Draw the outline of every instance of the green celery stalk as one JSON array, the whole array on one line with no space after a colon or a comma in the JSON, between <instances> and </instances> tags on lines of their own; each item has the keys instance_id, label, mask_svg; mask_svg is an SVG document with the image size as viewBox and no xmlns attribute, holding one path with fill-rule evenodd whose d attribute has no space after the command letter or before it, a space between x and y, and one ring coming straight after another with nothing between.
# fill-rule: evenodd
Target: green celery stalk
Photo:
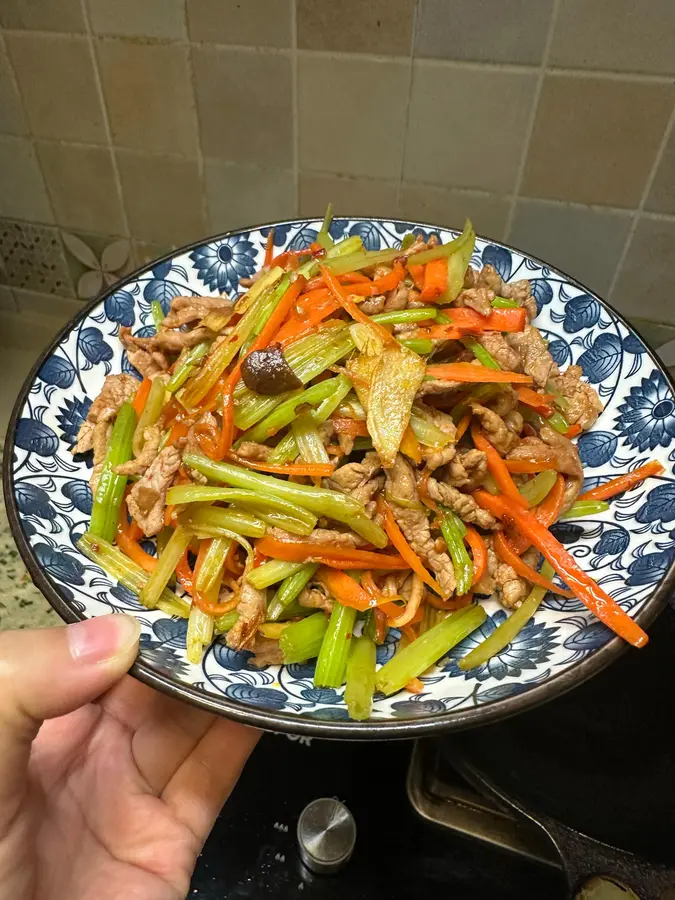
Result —
<instances>
[{"instance_id":1,"label":"green celery stalk","mask_svg":"<svg viewBox=\"0 0 675 900\"><path fill-rule=\"evenodd\" d=\"M261 590L275 583L282 581L288 577L293 575L303 569L305 564L301 563L296 563L278 560L273 559L263 563L256 568L251 570L245 578L255 588Z\"/></svg>"},{"instance_id":2,"label":"green celery stalk","mask_svg":"<svg viewBox=\"0 0 675 900\"><path fill-rule=\"evenodd\" d=\"M208 352L211 345L210 342L205 341L183 352L176 366L174 373L166 385L166 391L173 394L185 383L192 372L196 363L204 357Z\"/></svg>"},{"instance_id":3,"label":"green celery stalk","mask_svg":"<svg viewBox=\"0 0 675 900\"><path fill-rule=\"evenodd\" d=\"M408 249L415 241L415 237L414 233L410 232L403 237L401 244L401 250L404 251Z\"/></svg>"},{"instance_id":4,"label":"green celery stalk","mask_svg":"<svg viewBox=\"0 0 675 900\"><path fill-rule=\"evenodd\" d=\"M294 603L314 575L318 568L318 564L310 563L308 564L301 564L299 569L285 577L279 586L267 610L267 618L271 621L277 621Z\"/></svg>"},{"instance_id":5,"label":"green celery stalk","mask_svg":"<svg viewBox=\"0 0 675 900\"><path fill-rule=\"evenodd\" d=\"M300 455L305 462L328 464L330 461L316 423L311 416L305 413L298 416L291 423L291 427Z\"/></svg>"},{"instance_id":6,"label":"green celery stalk","mask_svg":"<svg viewBox=\"0 0 675 900\"><path fill-rule=\"evenodd\" d=\"M404 340L397 338L402 345L408 349L421 355L428 355L433 351L434 347L433 341L428 339L416 339Z\"/></svg>"},{"instance_id":7,"label":"green celery stalk","mask_svg":"<svg viewBox=\"0 0 675 900\"><path fill-rule=\"evenodd\" d=\"M459 596L466 594L471 586L473 574L473 565L463 539L466 529L458 515L452 510L444 507L439 507L442 514L440 520L441 531L453 562L456 584L456 591Z\"/></svg>"},{"instance_id":8,"label":"green celery stalk","mask_svg":"<svg viewBox=\"0 0 675 900\"><path fill-rule=\"evenodd\" d=\"M450 410L450 414L455 423L459 422L464 415L470 410L469 402L476 399L482 403L498 393L503 389L500 385L490 384L483 384L470 392L469 396L464 399Z\"/></svg>"},{"instance_id":9,"label":"green celery stalk","mask_svg":"<svg viewBox=\"0 0 675 900\"><path fill-rule=\"evenodd\" d=\"M534 507L543 501L550 491L555 483L557 476L557 472L553 470L545 470L535 475L519 487L519 491L526 499L530 508Z\"/></svg>"},{"instance_id":10,"label":"green celery stalk","mask_svg":"<svg viewBox=\"0 0 675 900\"><path fill-rule=\"evenodd\" d=\"M545 422L556 431L564 435L569 429L569 424L565 417L560 412L554 412L551 416L545 419Z\"/></svg>"},{"instance_id":11,"label":"green celery stalk","mask_svg":"<svg viewBox=\"0 0 675 900\"><path fill-rule=\"evenodd\" d=\"M190 543L192 536L179 522L166 546L162 555L158 560L158 565L143 588L139 596L139 601L149 609L155 608L159 599L175 570L176 566Z\"/></svg>"},{"instance_id":12,"label":"green celery stalk","mask_svg":"<svg viewBox=\"0 0 675 900\"><path fill-rule=\"evenodd\" d=\"M122 404L111 432L110 442L106 452L103 468L99 480L93 505L89 529L91 534L111 542L115 535L125 488L127 483L127 477L115 474L114 467L130 460L132 455L132 443L136 419L136 414L130 402Z\"/></svg>"},{"instance_id":13,"label":"green celery stalk","mask_svg":"<svg viewBox=\"0 0 675 900\"><path fill-rule=\"evenodd\" d=\"M449 443L454 442L454 436L445 432L431 421L427 419L424 413L418 407L413 407L410 417L410 425L418 441L423 444L437 449L441 449Z\"/></svg>"},{"instance_id":14,"label":"green celery stalk","mask_svg":"<svg viewBox=\"0 0 675 900\"><path fill-rule=\"evenodd\" d=\"M290 367L303 384L308 383L355 348L348 326L341 325L322 328L319 332L300 339L285 349L284 356ZM294 392L286 392L276 396L265 396L254 393L240 381L234 391L235 409L235 424L242 430L248 429L268 415L282 403L293 396Z\"/></svg>"},{"instance_id":15,"label":"green celery stalk","mask_svg":"<svg viewBox=\"0 0 675 900\"><path fill-rule=\"evenodd\" d=\"M262 443L274 435L295 420L297 407L301 405L313 405L317 404L331 395L335 389L337 379L327 379L302 390L298 391L275 409L261 421L242 435L235 446L241 443L250 441Z\"/></svg>"},{"instance_id":16,"label":"green celery stalk","mask_svg":"<svg viewBox=\"0 0 675 900\"><path fill-rule=\"evenodd\" d=\"M208 548L198 570L195 583L196 590L212 597L214 602L217 598L222 580L224 567L227 554L232 542L229 538L214 538Z\"/></svg>"},{"instance_id":17,"label":"green celery stalk","mask_svg":"<svg viewBox=\"0 0 675 900\"><path fill-rule=\"evenodd\" d=\"M344 682L348 655L357 611L353 608L344 606L335 600L326 632L318 656L314 678L314 686L339 688Z\"/></svg>"},{"instance_id":18,"label":"green celery stalk","mask_svg":"<svg viewBox=\"0 0 675 900\"><path fill-rule=\"evenodd\" d=\"M323 248L327 250L334 246L334 241L330 235L329 231L333 216L332 204L329 201L321 228L318 233L316 240Z\"/></svg>"},{"instance_id":19,"label":"green celery stalk","mask_svg":"<svg viewBox=\"0 0 675 900\"><path fill-rule=\"evenodd\" d=\"M604 512L609 509L609 502L598 500L577 500L566 513L561 516L561 519L571 519L591 515L596 515Z\"/></svg>"},{"instance_id":20,"label":"green celery stalk","mask_svg":"<svg viewBox=\"0 0 675 900\"><path fill-rule=\"evenodd\" d=\"M187 511L181 514L180 522L194 534L225 537L232 532L249 537L262 537L266 529L265 523L256 516L249 512L232 508L206 507Z\"/></svg>"},{"instance_id":21,"label":"green celery stalk","mask_svg":"<svg viewBox=\"0 0 675 900\"><path fill-rule=\"evenodd\" d=\"M518 308L519 304L517 301L500 297L495 297L491 304L493 308L500 309Z\"/></svg>"},{"instance_id":22,"label":"green celery stalk","mask_svg":"<svg viewBox=\"0 0 675 900\"><path fill-rule=\"evenodd\" d=\"M236 487L255 490L295 502L320 516L325 516L347 524L357 533L378 548L384 548L389 540L383 530L366 515L363 505L352 498L339 492L307 485L289 482L267 475L247 470L229 463L212 461L207 457L196 454L184 454L184 464L201 472L210 480L226 483Z\"/></svg>"},{"instance_id":23,"label":"green celery stalk","mask_svg":"<svg viewBox=\"0 0 675 900\"><path fill-rule=\"evenodd\" d=\"M253 491L234 488L215 487L190 484L191 485L179 485L169 489L166 500L167 505L186 505L192 503L204 503L225 502L234 503L240 506L249 507L257 514L271 510L277 512L285 514L302 522L306 525L310 532L316 526L317 516L298 505L277 497L262 495Z\"/></svg>"},{"instance_id":24,"label":"green celery stalk","mask_svg":"<svg viewBox=\"0 0 675 900\"><path fill-rule=\"evenodd\" d=\"M479 627L486 620L486 612L482 606L472 605L456 611L431 628L399 652L376 673L375 688L388 696L403 688L411 679L417 677L438 661L453 647Z\"/></svg>"},{"instance_id":25,"label":"green celery stalk","mask_svg":"<svg viewBox=\"0 0 675 900\"><path fill-rule=\"evenodd\" d=\"M327 250L326 259L334 259L356 253L363 250L363 242L360 236L355 235L348 237L337 243L332 247Z\"/></svg>"},{"instance_id":26,"label":"green celery stalk","mask_svg":"<svg viewBox=\"0 0 675 900\"><path fill-rule=\"evenodd\" d=\"M132 441L132 448L135 456L139 456L143 448L144 442L144 433L145 429L156 423L160 416L164 405L165 395L166 391L164 381L160 376L153 379L145 405L139 417L134 433Z\"/></svg>"},{"instance_id":27,"label":"green celery stalk","mask_svg":"<svg viewBox=\"0 0 675 900\"><path fill-rule=\"evenodd\" d=\"M248 339L242 346L241 357L245 356L245 346L250 344L255 336L259 335L270 316L290 286L291 280L291 276L287 273L265 299L261 304L258 315Z\"/></svg>"},{"instance_id":28,"label":"green celery stalk","mask_svg":"<svg viewBox=\"0 0 675 900\"><path fill-rule=\"evenodd\" d=\"M186 636L186 653L189 663L200 664L205 648L211 644L214 634L214 616L204 613L198 606L193 605L190 611Z\"/></svg>"},{"instance_id":29,"label":"green celery stalk","mask_svg":"<svg viewBox=\"0 0 675 900\"><path fill-rule=\"evenodd\" d=\"M507 647L510 643L533 616L547 592L545 588L535 584L529 594L520 607L514 610L508 618L503 622L479 645L458 661L458 666L463 671L468 671L484 664ZM550 580L555 574L550 563L546 562L541 567L540 574Z\"/></svg>"},{"instance_id":30,"label":"green celery stalk","mask_svg":"<svg viewBox=\"0 0 675 900\"><path fill-rule=\"evenodd\" d=\"M163 321L165 317L162 307L159 301L156 300L151 302L151 310L153 321L155 328L156 332L158 332Z\"/></svg>"},{"instance_id":31,"label":"green celery stalk","mask_svg":"<svg viewBox=\"0 0 675 900\"><path fill-rule=\"evenodd\" d=\"M327 256L323 263L334 275L340 275L377 265L387 264L392 262L399 256L401 251L398 249L387 249L389 250L371 251L362 251L342 256L331 258Z\"/></svg>"},{"instance_id":32,"label":"green celery stalk","mask_svg":"<svg viewBox=\"0 0 675 900\"><path fill-rule=\"evenodd\" d=\"M470 241L473 229L468 218L465 223L464 230L459 236L446 244L442 244L430 249L418 252L408 258L408 265L421 265L437 259L442 259L448 257L462 249L466 243Z\"/></svg>"},{"instance_id":33,"label":"green celery stalk","mask_svg":"<svg viewBox=\"0 0 675 900\"><path fill-rule=\"evenodd\" d=\"M239 617L239 613L235 610L229 612L215 618L214 625L215 634L223 634L230 630L234 625Z\"/></svg>"},{"instance_id":34,"label":"green celery stalk","mask_svg":"<svg viewBox=\"0 0 675 900\"><path fill-rule=\"evenodd\" d=\"M139 596L151 576L113 545L103 539L86 532L79 540L77 544L79 550L92 561L98 565L112 577L126 588ZM177 616L183 618L189 618L190 605L187 601L165 588L161 593L156 607L171 616Z\"/></svg>"},{"instance_id":35,"label":"green celery stalk","mask_svg":"<svg viewBox=\"0 0 675 900\"><path fill-rule=\"evenodd\" d=\"M346 669L346 685L344 696L350 718L356 720L365 720L369 718L372 708L372 701L374 689L376 665L376 644L368 637L363 635L353 639Z\"/></svg>"},{"instance_id":36,"label":"green celery stalk","mask_svg":"<svg viewBox=\"0 0 675 900\"><path fill-rule=\"evenodd\" d=\"M284 630L279 640L279 646L283 655L284 664L288 665L302 662L316 657L320 651L328 626L328 619L323 613L319 612L308 617L298 622L289 624Z\"/></svg>"},{"instance_id":37,"label":"green celery stalk","mask_svg":"<svg viewBox=\"0 0 675 900\"><path fill-rule=\"evenodd\" d=\"M270 464L281 465L294 461L297 457L299 452L293 435L290 430L279 443L270 455L268 461Z\"/></svg>"},{"instance_id":38,"label":"green celery stalk","mask_svg":"<svg viewBox=\"0 0 675 900\"><path fill-rule=\"evenodd\" d=\"M440 302L448 303L453 302L463 289L465 276L475 245L476 235L470 222L467 218L463 234L464 241L460 247L448 257L447 263L448 271L446 287Z\"/></svg>"},{"instance_id":39,"label":"green celery stalk","mask_svg":"<svg viewBox=\"0 0 675 900\"><path fill-rule=\"evenodd\" d=\"M281 528L288 532L302 536L308 536L313 532L313 527L309 527L301 520L287 514L273 510L263 511L258 510L255 515L269 526Z\"/></svg>"},{"instance_id":40,"label":"green celery stalk","mask_svg":"<svg viewBox=\"0 0 675 900\"><path fill-rule=\"evenodd\" d=\"M491 354L474 338L463 338L462 342L464 346L471 350L482 365L493 370L499 370L501 367Z\"/></svg>"},{"instance_id":41,"label":"green celery stalk","mask_svg":"<svg viewBox=\"0 0 675 900\"><path fill-rule=\"evenodd\" d=\"M421 307L419 308L397 310L383 313L375 314L370 317L372 321L381 324L397 324L414 323L424 321L431 319L435 319L437 313L437 309L429 307Z\"/></svg>"}]
</instances>

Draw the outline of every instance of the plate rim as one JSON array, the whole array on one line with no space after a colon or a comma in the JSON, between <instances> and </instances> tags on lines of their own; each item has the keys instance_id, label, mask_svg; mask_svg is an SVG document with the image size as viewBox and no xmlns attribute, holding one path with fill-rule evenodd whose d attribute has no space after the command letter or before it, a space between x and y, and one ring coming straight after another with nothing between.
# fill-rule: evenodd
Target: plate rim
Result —
<instances>
[{"instance_id":1,"label":"plate rim","mask_svg":"<svg viewBox=\"0 0 675 900\"><path fill-rule=\"evenodd\" d=\"M419 738L491 724L548 702L585 682L608 666L629 648L620 637L614 637L587 657L544 682L516 695L481 706L407 719L375 719L359 722L348 720L327 721L261 707L248 706L229 699L207 694L160 673L138 658L128 673L148 686L203 710L259 729L319 738L345 740L382 740ZM96 306L103 302L124 284L137 279L143 272L207 244L245 233L279 226L302 224L322 217L303 216L246 226L215 234L181 246L125 275L90 301L63 326L42 351L22 384L11 413L4 444L2 483L7 516L12 536L33 583L63 620L69 624L89 618L76 612L57 592L38 564L20 523L14 490L12 460L17 421L38 371L68 333ZM593 297L642 342L653 363L664 377L675 397L675 381L649 344L614 306L563 270L505 242L478 235L480 239L523 256L564 276L568 283ZM634 619L643 628L649 627L664 607L675 584L675 558ZM409 225L412 229L460 231L452 226L389 217L340 215L339 219Z\"/></svg>"}]
</instances>

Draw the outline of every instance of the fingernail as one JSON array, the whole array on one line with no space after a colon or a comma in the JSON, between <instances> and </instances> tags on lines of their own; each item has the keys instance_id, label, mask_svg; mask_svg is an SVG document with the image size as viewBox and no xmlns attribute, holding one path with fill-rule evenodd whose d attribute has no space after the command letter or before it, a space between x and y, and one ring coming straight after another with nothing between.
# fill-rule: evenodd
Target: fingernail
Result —
<instances>
[{"instance_id":1,"label":"fingernail","mask_svg":"<svg viewBox=\"0 0 675 900\"><path fill-rule=\"evenodd\" d=\"M135 618L122 614L107 614L67 626L68 643L71 656L75 661L90 664L104 662L128 651L137 642L141 627Z\"/></svg>"}]
</instances>

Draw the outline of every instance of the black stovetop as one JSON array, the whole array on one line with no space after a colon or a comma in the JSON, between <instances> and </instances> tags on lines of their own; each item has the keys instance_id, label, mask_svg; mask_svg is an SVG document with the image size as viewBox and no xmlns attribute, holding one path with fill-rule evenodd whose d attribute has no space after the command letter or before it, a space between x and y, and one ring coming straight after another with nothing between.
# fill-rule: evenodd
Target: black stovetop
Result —
<instances>
[{"instance_id":1,"label":"black stovetop","mask_svg":"<svg viewBox=\"0 0 675 900\"><path fill-rule=\"evenodd\" d=\"M406 774L412 747L410 742L350 743L288 738L270 734L263 737L213 830L195 871L189 897L195 900L229 900L233 898L282 898L302 896L324 900L385 900L429 896L431 891L441 891L456 900L521 900L525 897L554 899L565 895L560 872L426 823L415 814L406 795ZM304 869L297 853L295 831L300 812L313 799L326 796L339 798L351 810L357 825L357 844L352 859L338 875L316 876Z\"/></svg>"}]
</instances>

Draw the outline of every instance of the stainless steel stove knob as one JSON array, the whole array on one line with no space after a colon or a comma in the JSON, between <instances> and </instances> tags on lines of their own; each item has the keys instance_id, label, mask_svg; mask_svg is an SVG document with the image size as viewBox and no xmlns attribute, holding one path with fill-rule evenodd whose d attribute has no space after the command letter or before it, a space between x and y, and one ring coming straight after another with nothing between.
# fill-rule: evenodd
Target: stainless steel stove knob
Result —
<instances>
[{"instance_id":1,"label":"stainless steel stove knob","mask_svg":"<svg viewBox=\"0 0 675 900\"><path fill-rule=\"evenodd\" d=\"M297 828L297 836L300 855L304 864L313 872L323 874L334 873L340 870L348 861L353 851L356 839L356 829L354 818L344 804L337 800L328 798L320 798L307 805L300 816Z\"/></svg>"}]
</instances>

